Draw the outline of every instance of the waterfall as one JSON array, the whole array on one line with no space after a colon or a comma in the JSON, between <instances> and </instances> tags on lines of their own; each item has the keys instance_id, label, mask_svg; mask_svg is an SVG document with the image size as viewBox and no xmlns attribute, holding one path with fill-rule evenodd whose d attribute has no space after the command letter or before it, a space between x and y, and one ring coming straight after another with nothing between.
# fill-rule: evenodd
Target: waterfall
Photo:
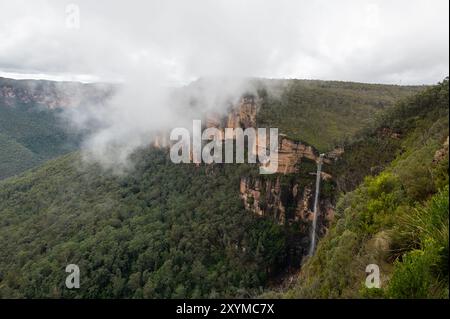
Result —
<instances>
[{"instance_id":1,"label":"waterfall","mask_svg":"<svg viewBox=\"0 0 450 319\"><path fill-rule=\"evenodd\" d=\"M314 213L312 226L311 237L310 247L308 255L312 256L314 252L316 243L316 231L317 221L318 209L318 205L320 186L321 174L322 162L324 154L320 154L317 166L316 186L314 204L313 211Z\"/></svg>"}]
</instances>

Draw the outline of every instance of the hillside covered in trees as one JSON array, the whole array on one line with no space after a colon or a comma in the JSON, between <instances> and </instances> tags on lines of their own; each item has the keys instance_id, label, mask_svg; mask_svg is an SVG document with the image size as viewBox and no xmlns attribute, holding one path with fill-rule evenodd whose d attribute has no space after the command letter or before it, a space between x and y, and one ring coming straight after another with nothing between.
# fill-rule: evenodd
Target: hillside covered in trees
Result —
<instances>
[{"instance_id":1,"label":"hillside covered in trees","mask_svg":"<svg viewBox=\"0 0 450 319\"><path fill-rule=\"evenodd\" d=\"M372 124L376 115L392 107L398 101L424 89L424 86L404 86L328 81L300 80L261 80L255 85L262 100L261 110L258 114L258 126L263 127L277 127L290 138L308 143L323 152L352 139L355 135Z\"/></svg>"},{"instance_id":2,"label":"hillside covered in trees","mask_svg":"<svg viewBox=\"0 0 450 319\"><path fill-rule=\"evenodd\" d=\"M316 254L302 266L300 276L292 287L267 291L268 283L290 266L289 255L294 248L290 237L292 228L246 211L238 190L242 176L258 176L256 167L251 165L174 165L165 150L148 147L133 153L134 170L122 175L114 175L95 164L86 164L77 150L41 164L44 157L33 157L40 152L56 156L71 150L47 145L67 146L67 136L41 134L51 139L33 140L20 125L14 126L11 119L23 124L30 114L28 106L2 107L0 142L8 152L0 153L13 164L16 156L31 164L13 168L16 173L34 165L42 164L16 176L0 182L0 298L29 298L53 297L80 298L179 298L254 297L264 295L287 297L394 297L449 296L442 283L448 280L448 191L448 126L448 80L431 88L375 85L336 82L280 80L274 85L268 80L257 83L258 95L261 101L257 124L278 127L291 138L304 141L322 150L338 145L345 146L344 156L330 166L333 178L322 191L337 201L335 221L325 237L320 240ZM382 290L364 290L365 265L374 262L380 266L383 278ZM64 289L65 266L71 263L79 265L82 272L81 287L77 290ZM41 123L45 132L57 132L53 119ZM315 180L307 171L287 178ZM38 114L51 117L56 116L53 109Z\"/></svg>"},{"instance_id":3,"label":"hillside covered in trees","mask_svg":"<svg viewBox=\"0 0 450 319\"><path fill-rule=\"evenodd\" d=\"M380 117L373 129L367 131L357 140L347 145L345 154L336 167L338 189L342 192L338 198L336 219L328 234L320 241L316 254L303 266L296 283L281 295L292 298L349 298L374 297L397 298L448 298L449 255L448 150L449 83L447 78L441 83L399 103ZM371 263L380 267L381 288L369 289L365 288L366 268Z\"/></svg>"},{"instance_id":4,"label":"hillside covered in trees","mask_svg":"<svg viewBox=\"0 0 450 319\"><path fill-rule=\"evenodd\" d=\"M0 242L0 297L84 297L88 298L137 297L153 298L194 297L248 297L255 293L283 261L285 237L281 228L267 220L258 218L245 212L238 195L239 176L249 167L173 165L165 152L154 149L137 153L137 168L132 174L124 177L113 177L95 165L81 171L78 154L67 155L19 177L2 182L0 189ZM64 290L65 266L68 262L78 264L83 271L81 289L77 291Z\"/></svg>"},{"instance_id":5,"label":"hillside covered in trees","mask_svg":"<svg viewBox=\"0 0 450 319\"><path fill-rule=\"evenodd\" d=\"M0 77L0 180L15 175L19 174L28 169L56 157L78 149L81 138L80 133L70 129L69 122L61 115L64 109L81 105L98 103L106 98L110 92L110 88L104 85L96 84L84 84L73 82L59 82L40 80L13 80Z\"/></svg>"}]
</instances>

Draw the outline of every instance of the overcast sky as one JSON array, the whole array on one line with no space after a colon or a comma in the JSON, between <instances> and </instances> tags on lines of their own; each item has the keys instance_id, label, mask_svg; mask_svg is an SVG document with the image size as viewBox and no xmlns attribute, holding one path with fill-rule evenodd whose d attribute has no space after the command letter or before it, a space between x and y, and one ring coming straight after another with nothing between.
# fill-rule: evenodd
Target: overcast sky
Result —
<instances>
[{"instance_id":1,"label":"overcast sky","mask_svg":"<svg viewBox=\"0 0 450 319\"><path fill-rule=\"evenodd\" d=\"M403 84L428 84L442 80L449 73L449 0L410 0L376 1L367 0L289 1L198 0L180 1L155 0L139 1L40 1L0 1L0 76L50 78L57 79L119 81L138 70L144 70L153 80L160 79L162 83L186 83L201 76L216 75L322 79ZM77 28L73 7L66 7L71 2L79 7L79 28Z\"/></svg>"}]
</instances>

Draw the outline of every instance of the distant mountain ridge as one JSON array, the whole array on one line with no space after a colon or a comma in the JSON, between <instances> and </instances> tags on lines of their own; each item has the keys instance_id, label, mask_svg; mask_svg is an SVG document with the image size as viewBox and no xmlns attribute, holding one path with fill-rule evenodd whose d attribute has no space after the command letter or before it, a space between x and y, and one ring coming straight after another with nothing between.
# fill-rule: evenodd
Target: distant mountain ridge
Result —
<instances>
[{"instance_id":1,"label":"distant mountain ridge","mask_svg":"<svg viewBox=\"0 0 450 319\"><path fill-rule=\"evenodd\" d=\"M10 107L19 105L32 107L39 106L50 109L72 107L77 107L84 103L99 103L110 97L113 91L113 86L109 84L86 84L78 82L60 82L44 80L17 80L0 77L0 106L8 106Z\"/></svg>"},{"instance_id":2,"label":"distant mountain ridge","mask_svg":"<svg viewBox=\"0 0 450 319\"><path fill-rule=\"evenodd\" d=\"M385 85L330 81L249 79L261 102L261 106L256 118L257 127L278 127L281 133L286 134L288 138L312 145L321 151L328 151L345 139L351 138L357 132L370 124L376 113L392 106L397 99L404 98L424 88L420 86L407 86ZM68 130L69 125L60 119L61 110L67 108L75 108L82 105L102 103L110 98L120 86L105 83L89 84L74 82L58 82L43 80L17 80L0 78L0 128L2 151L0 151L0 179L15 175L44 161L77 149L80 141L80 136L75 132ZM203 79L184 87L181 91L188 95L194 96L200 91L208 88L208 79Z\"/></svg>"},{"instance_id":3,"label":"distant mountain ridge","mask_svg":"<svg viewBox=\"0 0 450 319\"><path fill-rule=\"evenodd\" d=\"M57 82L42 80L17 80L0 78L0 179L18 174L47 160L77 149L80 139L76 132L71 132L60 116L63 108L76 107L86 103L98 103L112 95L112 87L104 84L86 84L71 82Z\"/></svg>"}]
</instances>

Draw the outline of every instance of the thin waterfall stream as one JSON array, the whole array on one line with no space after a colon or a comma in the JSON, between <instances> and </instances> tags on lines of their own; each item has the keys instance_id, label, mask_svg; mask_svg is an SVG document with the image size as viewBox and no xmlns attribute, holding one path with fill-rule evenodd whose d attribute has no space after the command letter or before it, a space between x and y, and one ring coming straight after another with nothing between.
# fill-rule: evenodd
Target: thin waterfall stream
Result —
<instances>
[{"instance_id":1,"label":"thin waterfall stream","mask_svg":"<svg viewBox=\"0 0 450 319\"><path fill-rule=\"evenodd\" d=\"M314 252L316 243L316 232L317 222L318 208L318 204L320 188L321 175L322 163L324 155L325 154L320 154L317 166L316 186L314 204L313 211L314 215L313 218L311 236L310 247L308 255L312 256Z\"/></svg>"}]
</instances>

